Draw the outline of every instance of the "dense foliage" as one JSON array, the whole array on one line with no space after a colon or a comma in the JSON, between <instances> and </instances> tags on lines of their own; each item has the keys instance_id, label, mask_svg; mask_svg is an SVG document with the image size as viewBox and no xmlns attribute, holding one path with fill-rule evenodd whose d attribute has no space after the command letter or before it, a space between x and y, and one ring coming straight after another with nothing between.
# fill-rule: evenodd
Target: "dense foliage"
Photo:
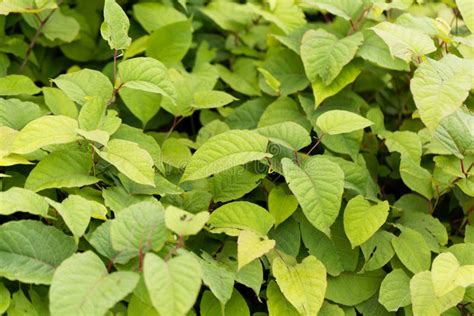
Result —
<instances>
[{"instance_id":1,"label":"dense foliage","mask_svg":"<svg viewBox=\"0 0 474 316\"><path fill-rule=\"evenodd\" d=\"M474 96L474 2L470 0L419 1L405 0L172 0L150 1L104 0L0 0L0 315L131 315L280 316L305 315L468 315L474 313Z\"/></svg>"}]
</instances>

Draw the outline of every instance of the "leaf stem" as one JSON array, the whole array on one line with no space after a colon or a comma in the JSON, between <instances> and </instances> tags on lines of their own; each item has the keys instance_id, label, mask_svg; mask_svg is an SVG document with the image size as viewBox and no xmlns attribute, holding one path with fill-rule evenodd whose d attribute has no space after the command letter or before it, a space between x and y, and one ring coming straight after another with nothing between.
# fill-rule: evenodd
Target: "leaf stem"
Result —
<instances>
[{"instance_id":1,"label":"leaf stem","mask_svg":"<svg viewBox=\"0 0 474 316\"><path fill-rule=\"evenodd\" d=\"M34 34L26 51L24 58L20 67L20 72L23 72L25 68L30 56L43 29L51 17L57 9L58 9L62 2L62 0L58 0L57 7L51 10L50 13L42 20L36 13L35 16L39 21L40 24L36 30L35 34Z\"/></svg>"}]
</instances>

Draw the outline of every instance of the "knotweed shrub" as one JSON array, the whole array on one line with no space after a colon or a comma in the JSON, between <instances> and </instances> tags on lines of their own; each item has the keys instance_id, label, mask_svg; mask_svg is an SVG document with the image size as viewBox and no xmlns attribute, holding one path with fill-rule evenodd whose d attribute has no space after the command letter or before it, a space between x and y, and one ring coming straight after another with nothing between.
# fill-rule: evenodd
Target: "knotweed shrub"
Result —
<instances>
[{"instance_id":1,"label":"knotweed shrub","mask_svg":"<svg viewBox=\"0 0 474 316\"><path fill-rule=\"evenodd\" d=\"M474 311L474 97L474 4L471 0L427 1L397 0L169 0L153 1L111 0L0 0L0 314L44 316L99 315L160 316L204 315L208 316L379 315L472 315Z\"/></svg>"}]
</instances>

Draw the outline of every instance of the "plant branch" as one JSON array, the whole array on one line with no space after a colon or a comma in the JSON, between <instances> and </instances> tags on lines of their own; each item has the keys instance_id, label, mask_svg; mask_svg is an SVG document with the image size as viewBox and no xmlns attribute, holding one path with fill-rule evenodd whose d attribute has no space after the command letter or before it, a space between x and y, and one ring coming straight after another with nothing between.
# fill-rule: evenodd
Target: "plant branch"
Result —
<instances>
[{"instance_id":1,"label":"plant branch","mask_svg":"<svg viewBox=\"0 0 474 316\"><path fill-rule=\"evenodd\" d=\"M26 65L40 35L43 29L51 17L57 9L58 9L62 2L62 0L58 0L57 7L51 10L50 13L42 20L36 13L35 15L39 21L39 25L35 33L32 38L30 43L26 51L24 58L20 67L20 72L23 72Z\"/></svg>"}]
</instances>

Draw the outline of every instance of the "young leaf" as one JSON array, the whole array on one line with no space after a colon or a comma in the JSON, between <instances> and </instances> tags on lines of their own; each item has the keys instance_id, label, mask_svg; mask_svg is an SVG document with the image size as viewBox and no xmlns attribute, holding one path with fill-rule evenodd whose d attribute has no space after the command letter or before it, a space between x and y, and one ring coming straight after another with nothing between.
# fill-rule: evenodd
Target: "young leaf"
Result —
<instances>
[{"instance_id":1,"label":"young leaf","mask_svg":"<svg viewBox=\"0 0 474 316\"><path fill-rule=\"evenodd\" d=\"M301 44L301 55L308 79L312 82L316 81L319 77L326 86L332 83L334 79L338 76L344 66L348 64L353 58L358 48L362 44L363 38L362 33L356 33L343 39L339 39L334 35L322 29L316 30L310 30L303 36Z\"/></svg>"},{"instance_id":2,"label":"young leaf","mask_svg":"<svg viewBox=\"0 0 474 316\"><path fill-rule=\"evenodd\" d=\"M212 232L220 233L223 232L231 236L238 236L241 230L248 230L256 233L265 236L273 225L274 221L273 217L263 208L253 203L242 201L235 201L222 206L212 212L208 223Z\"/></svg>"},{"instance_id":3,"label":"young leaf","mask_svg":"<svg viewBox=\"0 0 474 316\"><path fill-rule=\"evenodd\" d=\"M68 117L59 115L55 116L44 116L32 121L25 126L16 137L12 147L12 153L25 154L30 153L38 149L48 145L69 143L78 140L76 130L78 127L77 121Z\"/></svg>"},{"instance_id":4,"label":"young leaf","mask_svg":"<svg viewBox=\"0 0 474 316\"><path fill-rule=\"evenodd\" d=\"M115 2L115 0L105 0L104 7L104 21L100 27L100 31L103 39L107 41L111 49L117 50L121 50L125 49L129 47L131 43L131 39L128 35L128 31L130 26L129 20L126 14L120 6L120 5Z\"/></svg>"},{"instance_id":5,"label":"young leaf","mask_svg":"<svg viewBox=\"0 0 474 316\"><path fill-rule=\"evenodd\" d=\"M153 159L147 151L139 147L136 143L119 139L111 139L106 146L106 150L102 151L96 148L95 149L97 153L100 157L116 167L121 172L135 182L146 185L155 186L154 181Z\"/></svg>"},{"instance_id":6,"label":"young leaf","mask_svg":"<svg viewBox=\"0 0 474 316\"><path fill-rule=\"evenodd\" d=\"M78 314L96 316L103 315L118 302L133 291L139 280L139 274L129 271L120 271L109 274L101 259L91 251L85 251L87 252L75 254L66 260L59 266L54 275L50 291L50 310L52 316L56 316L68 314Z\"/></svg>"},{"instance_id":7,"label":"young leaf","mask_svg":"<svg viewBox=\"0 0 474 316\"><path fill-rule=\"evenodd\" d=\"M200 109L218 108L226 105L236 100L233 96L227 93L220 91L199 91L193 94L193 98L194 102L193 103L193 107Z\"/></svg>"},{"instance_id":8,"label":"young leaf","mask_svg":"<svg viewBox=\"0 0 474 316\"><path fill-rule=\"evenodd\" d=\"M238 246L237 254L238 252L238 271L244 266L267 253L275 247L275 241L259 235L251 231L244 230L239 233L237 244Z\"/></svg>"},{"instance_id":9,"label":"young leaf","mask_svg":"<svg viewBox=\"0 0 474 316\"><path fill-rule=\"evenodd\" d=\"M193 214L176 207L172 206L168 206L165 211L165 219L166 227L178 235L182 236L195 235L199 233L209 218L209 212L200 212L196 214Z\"/></svg>"},{"instance_id":10,"label":"young leaf","mask_svg":"<svg viewBox=\"0 0 474 316\"><path fill-rule=\"evenodd\" d=\"M386 275L380 286L379 302L389 311L396 312L399 308L407 306L411 304L410 289L410 279L408 275L401 269L394 269L393 271Z\"/></svg>"},{"instance_id":11,"label":"young leaf","mask_svg":"<svg viewBox=\"0 0 474 316\"><path fill-rule=\"evenodd\" d=\"M271 157L271 154L266 153L268 140L264 137L252 131L238 130L233 130L214 136L201 146L194 154L188 164L181 179L181 182L200 179L216 173L224 171L238 165L242 165L248 162Z\"/></svg>"},{"instance_id":12,"label":"young leaf","mask_svg":"<svg viewBox=\"0 0 474 316\"><path fill-rule=\"evenodd\" d=\"M295 196L287 192L283 186L275 186L270 192L268 196L268 209L270 213L275 219L275 227L282 223L295 212L298 206L298 202Z\"/></svg>"},{"instance_id":13,"label":"young leaf","mask_svg":"<svg viewBox=\"0 0 474 316\"><path fill-rule=\"evenodd\" d=\"M457 284L455 283L460 265L457 259L452 253L447 252L440 254L433 260L431 274L432 279L433 283L433 288L436 296L440 297L448 293L456 288Z\"/></svg>"},{"instance_id":14,"label":"young leaf","mask_svg":"<svg viewBox=\"0 0 474 316\"><path fill-rule=\"evenodd\" d=\"M33 81L30 78L23 75L10 75L0 78L0 95L4 96L23 95L33 95L38 93L42 90L35 85Z\"/></svg>"},{"instance_id":15,"label":"young leaf","mask_svg":"<svg viewBox=\"0 0 474 316\"><path fill-rule=\"evenodd\" d=\"M296 197L307 219L319 230L330 237L330 227L336 219L339 212L342 197L344 182L344 174L338 165L320 156L315 156L303 161L301 167L297 165L288 158L283 158L282 163L283 173L290 189Z\"/></svg>"},{"instance_id":16,"label":"young leaf","mask_svg":"<svg viewBox=\"0 0 474 316\"><path fill-rule=\"evenodd\" d=\"M338 110L331 110L326 112L325 112L318 117L316 121L316 125L320 128L322 132L326 134L333 135L344 133L349 133L358 130L363 129L374 124L374 123L361 116L354 113L348 111Z\"/></svg>"},{"instance_id":17,"label":"young leaf","mask_svg":"<svg viewBox=\"0 0 474 316\"><path fill-rule=\"evenodd\" d=\"M45 225L38 221L30 220L22 220L20 221L11 221L0 226L0 276L4 277L11 280L17 280L24 283L43 284L50 284L55 270L62 262L76 251L76 246L72 237L67 236L57 229L53 227Z\"/></svg>"},{"instance_id":18,"label":"young leaf","mask_svg":"<svg viewBox=\"0 0 474 316\"><path fill-rule=\"evenodd\" d=\"M90 175L93 165L92 157L88 154L80 151L61 150L52 153L40 161L30 173L26 179L25 188L36 192L50 188L64 188L79 187L95 183L100 180L95 177Z\"/></svg>"},{"instance_id":19,"label":"young leaf","mask_svg":"<svg viewBox=\"0 0 474 316\"><path fill-rule=\"evenodd\" d=\"M155 254L150 253L145 256L144 265L144 277L153 305L161 315L185 315L192 307L199 292L201 285L201 273L200 266L194 256L188 253L182 253L166 262Z\"/></svg>"},{"instance_id":20,"label":"young leaf","mask_svg":"<svg viewBox=\"0 0 474 316\"><path fill-rule=\"evenodd\" d=\"M300 263L293 266L288 265L279 257L275 258L272 263L272 271L276 279L277 284L286 298L296 309L302 315L316 315L323 304L327 284L326 277L326 270L323 264L314 256L308 256Z\"/></svg>"},{"instance_id":21,"label":"young leaf","mask_svg":"<svg viewBox=\"0 0 474 316\"><path fill-rule=\"evenodd\" d=\"M388 201L385 201L372 205L360 195L358 195L349 201L344 211L344 228L353 248L362 244L368 240L385 222L387 218L389 209L389 205Z\"/></svg>"}]
</instances>

